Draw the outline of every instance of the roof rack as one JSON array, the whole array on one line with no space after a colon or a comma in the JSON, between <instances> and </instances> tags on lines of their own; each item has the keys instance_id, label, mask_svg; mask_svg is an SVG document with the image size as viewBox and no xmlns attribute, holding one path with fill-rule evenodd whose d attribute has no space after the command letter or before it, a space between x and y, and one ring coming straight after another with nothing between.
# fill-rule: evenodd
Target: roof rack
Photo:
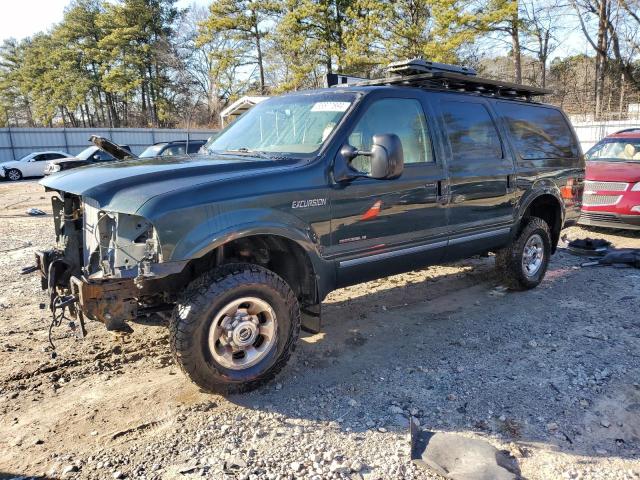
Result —
<instances>
[{"instance_id":1,"label":"roof rack","mask_svg":"<svg viewBox=\"0 0 640 480\"><path fill-rule=\"evenodd\" d=\"M432 62L421 59L412 59L407 61L395 62L389 65L387 72L397 74L385 78L369 80L358 80L346 83L350 86L398 85L422 88L430 88L479 93L506 98L523 98L528 101L532 101L533 97L540 96L552 93L550 90L508 82L480 77L476 76L476 71L470 68Z\"/></svg>"},{"instance_id":2,"label":"roof rack","mask_svg":"<svg viewBox=\"0 0 640 480\"><path fill-rule=\"evenodd\" d=\"M416 59L404 60L390 63L387 67L387 73L392 74L409 75L439 71L444 72L458 73L470 76L474 76L478 74L473 68L434 62L420 58L414 58Z\"/></svg>"}]
</instances>

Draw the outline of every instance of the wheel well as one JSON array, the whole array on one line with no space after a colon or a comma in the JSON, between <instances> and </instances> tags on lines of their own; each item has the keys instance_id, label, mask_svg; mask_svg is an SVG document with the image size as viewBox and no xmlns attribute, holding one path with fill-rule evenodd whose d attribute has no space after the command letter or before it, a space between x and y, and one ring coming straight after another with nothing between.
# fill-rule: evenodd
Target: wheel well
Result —
<instances>
[{"instance_id":1,"label":"wheel well","mask_svg":"<svg viewBox=\"0 0 640 480\"><path fill-rule=\"evenodd\" d=\"M551 232L552 246L552 252L555 253L559 239L562 222L562 214L560 204L557 198L550 194L546 194L538 197L528 206L523 216L525 218L532 216L540 218L546 222Z\"/></svg>"},{"instance_id":2,"label":"wheel well","mask_svg":"<svg viewBox=\"0 0 640 480\"><path fill-rule=\"evenodd\" d=\"M223 264L234 263L248 263L260 265L274 272L284 279L296 295L301 305L313 305L318 303L315 273L311 261L303 248L296 242L287 238L275 235L255 235L232 240L218 247L203 257L193 260L185 270L189 271L189 276L194 278L211 269Z\"/></svg>"}]
</instances>

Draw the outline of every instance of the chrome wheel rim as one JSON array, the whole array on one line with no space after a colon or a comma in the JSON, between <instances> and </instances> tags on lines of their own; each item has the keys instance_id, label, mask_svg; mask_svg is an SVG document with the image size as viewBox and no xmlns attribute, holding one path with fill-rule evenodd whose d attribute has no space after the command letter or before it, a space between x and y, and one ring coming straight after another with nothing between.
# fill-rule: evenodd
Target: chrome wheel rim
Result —
<instances>
[{"instance_id":1,"label":"chrome wheel rim","mask_svg":"<svg viewBox=\"0 0 640 480\"><path fill-rule=\"evenodd\" d=\"M544 244L541 236L537 234L533 234L528 240L525 245L522 258L522 267L525 274L529 277L536 275L542 266L544 259Z\"/></svg>"},{"instance_id":2,"label":"chrome wheel rim","mask_svg":"<svg viewBox=\"0 0 640 480\"><path fill-rule=\"evenodd\" d=\"M270 305L264 300L254 297L242 297L229 303L218 312L209 328L208 345L213 359L223 367L234 370L242 370L250 367L260 362L271 350L276 341L277 326L275 313Z\"/></svg>"},{"instance_id":3,"label":"chrome wheel rim","mask_svg":"<svg viewBox=\"0 0 640 480\"><path fill-rule=\"evenodd\" d=\"M12 170L10 171L9 171L7 175L8 175L9 179L13 181L16 181L20 179L20 175L18 171Z\"/></svg>"}]
</instances>

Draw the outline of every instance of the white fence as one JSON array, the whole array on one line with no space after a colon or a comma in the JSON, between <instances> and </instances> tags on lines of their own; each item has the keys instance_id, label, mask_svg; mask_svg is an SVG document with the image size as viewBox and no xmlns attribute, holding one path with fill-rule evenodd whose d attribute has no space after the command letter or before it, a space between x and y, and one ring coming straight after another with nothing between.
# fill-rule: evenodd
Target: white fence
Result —
<instances>
[{"instance_id":1,"label":"white fence","mask_svg":"<svg viewBox=\"0 0 640 480\"><path fill-rule=\"evenodd\" d=\"M148 146L157 142L176 140L195 140L206 139L216 132L215 130L158 129L130 128L0 128L0 162L15 160L35 151L54 150L61 150L75 155L92 144L87 141L91 135L98 135L109 139L118 144L130 146L133 153L139 154Z\"/></svg>"},{"instance_id":2,"label":"white fence","mask_svg":"<svg viewBox=\"0 0 640 480\"><path fill-rule=\"evenodd\" d=\"M584 152L588 151L587 150L601 139L608 135L627 128L640 128L640 120L636 119L637 120L622 120L599 122L572 122L573 125Z\"/></svg>"}]
</instances>

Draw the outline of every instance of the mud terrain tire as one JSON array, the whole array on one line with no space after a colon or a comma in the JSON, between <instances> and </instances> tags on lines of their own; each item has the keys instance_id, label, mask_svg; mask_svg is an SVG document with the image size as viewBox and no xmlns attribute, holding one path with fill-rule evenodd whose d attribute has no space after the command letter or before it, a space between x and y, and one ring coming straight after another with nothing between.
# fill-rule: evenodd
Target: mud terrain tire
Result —
<instances>
[{"instance_id":1,"label":"mud terrain tire","mask_svg":"<svg viewBox=\"0 0 640 480\"><path fill-rule=\"evenodd\" d=\"M229 264L220 267L195 280L186 287L176 304L170 323L170 343L175 360L190 379L205 391L227 394L249 392L269 382L286 364L295 348L300 330L300 314L298 301L288 284L274 272L260 266L249 264ZM215 358L215 347L211 347L211 327L227 306L245 298L251 298L270 306L275 326L274 341L257 363L244 368L228 368ZM215 341L213 345L221 345Z\"/></svg>"},{"instance_id":2,"label":"mud terrain tire","mask_svg":"<svg viewBox=\"0 0 640 480\"><path fill-rule=\"evenodd\" d=\"M496 266L506 286L514 290L525 290L535 288L544 278L551 256L551 236L549 227L545 221L537 217L530 217L524 220L524 225L517 236L510 245L496 253ZM538 255L542 254L539 266L530 272L525 268L525 263L535 266L537 261L526 262L529 257L526 252L531 251L537 246Z\"/></svg>"}]
</instances>

